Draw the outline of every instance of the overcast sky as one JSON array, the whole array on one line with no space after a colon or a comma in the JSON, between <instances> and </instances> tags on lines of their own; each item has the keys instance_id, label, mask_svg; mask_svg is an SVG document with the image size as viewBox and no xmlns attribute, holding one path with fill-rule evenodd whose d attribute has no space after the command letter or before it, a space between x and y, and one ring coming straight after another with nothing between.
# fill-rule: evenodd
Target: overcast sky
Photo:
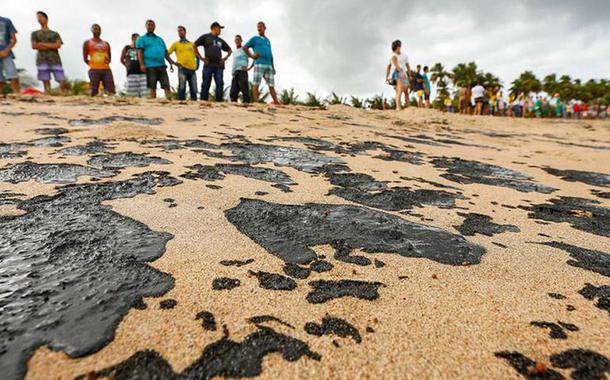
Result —
<instances>
[{"instance_id":1,"label":"overcast sky","mask_svg":"<svg viewBox=\"0 0 610 380\"><path fill-rule=\"evenodd\" d=\"M158 33L169 44L177 39L176 25L186 25L191 40L208 31L211 23L216 20L227 26L222 35L233 47L233 35L242 34L246 39L255 34L257 20L266 21L273 48L277 70L276 85L279 89L295 87L300 94L310 91L324 96L334 90L340 94L366 96L383 92L389 96L391 90L384 82L391 41L400 38L412 64L442 62L448 69L460 62L475 61L481 69L495 73L507 84L523 70L532 70L541 77L549 73L568 74L582 79L610 77L610 0L551 1L541 0L434 0L415 2L404 0L262 0L258 1L236 0L213 1L205 0L156 1L146 0L2 0L0 16L10 17L18 30L17 65L35 73L35 54L30 47L30 33L38 28L35 16L37 9L49 13L49 26L61 34L64 44L61 53L67 75L71 78L86 78L87 67L82 61L82 42L90 36L90 25L97 22L103 27L102 36L113 48L113 69L118 86L124 83L125 72L119 61L119 54L133 32L144 33L144 21L149 18L156 20ZM226 71L225 82L230 82L230 74ZM171 75L173 84L177 82L175 75Z\"/></svg>"}]
</instances>

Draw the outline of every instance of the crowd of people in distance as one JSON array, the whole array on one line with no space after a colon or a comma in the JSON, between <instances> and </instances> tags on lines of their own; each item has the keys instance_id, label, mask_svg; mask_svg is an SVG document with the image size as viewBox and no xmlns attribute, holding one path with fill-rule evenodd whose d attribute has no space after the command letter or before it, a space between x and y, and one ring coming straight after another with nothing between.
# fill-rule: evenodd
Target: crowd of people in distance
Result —
<instances>
[{"instance_id":1,"label":"crowd of people in distance","mask_svg":"<svg viewBox=\"0 0 610 380\"><path fill-rule=\"evenodd\" d=\"M548 96L539 95L531 96L522 95L505 97L499 88L486 89L481 82L471 86L463 86L458 88L454 96L449 95L441 99L445 111L451 113L458 112L462 114L487 115L513 117L550 117L571 119L590 118L607 118L609 114L608 106L600 104L588 104L584 101L575 99L562 100L559 93ZM392 54L386 69L386 83L394 87L396 92L395 98L392 105L383 98L383 109L395 108L400 111L411 103L421 108L431 108L431 89L428 66L423 66L417 64L415 72L411 67L408 56L403 52L401 40L396 40L391 44ZM414 94L416 101L412 101L411 94Z\"/></svg>"},{"instance_id":2,"label":"crowd of people in distance","mask_svg":"<svg viewBox=\"0 0 610 380\"><path fill-rule=\"evenodd\" d=\"M524 95L516 96L512 94L507 97L498 88L486 89L479 83L471 88L459 88L458 93L458 107L457 112L463 114L486 115L505 117L521 117L579 119L590 119L599 118L604 119L609 116L609 110L607 105L597 104L589 104L581 100L562 100L560 94L556 93L551 96L545 95L528 96ZM456 112L450 97L445 102L446 112Z\"/></svg>"},{"instance_id":3,"label":"crowd of people in distance","mask_svg":"<svg viewBox=\"0 0 610 380\"><path fill-rule=\"evenodd\" d=\"M171 99L172 95L167 68L173 74L175 65L178 70L178 100L186 100L188 87L190 100L210 100L210 89L213 80L216 87L214 101L224 102L224 73L226 60L233 54L232 77L230 100L236 102L241 94L241 100L246 103L259 98L259 87L264 80L267 85L274 104L279 104L275 87L275 67L270 40L266 35L266 26L264 22L257 22L257 33L244 44L241 35L235 36L235 51L220 36L223 27L218 21L211 24L209 33L203 34L194 42L187 40L187 29L183 26L177 26L178 39L168 49L164 40L155 33L156 25L152 19L145 22L145 35L132 34L130 43L122 49L120 60L126 70L126 96L156 98L158 85L164 90L167 98ZM48 28L49 17L45 12L37 11L36 16L41 28L31 34L31 46L36 52L37 77L43 84L45 93L50 94L52 77L58 84L61 91L66 91L66 79L59 51L63 44L60 34ZM89 68L89 92L92 97L98 95L102 89L106 95L116 95L114 76L110 66L112 59L112 50L110 44L101 38L102 30L100 24L92 24L91 29L92 37L84 42L82 49L83 60ZM9 18L0 17L0 84L2 89L6 80L10 81L14 93L20 94L20 88L13 50L17 42L17 30ZM198 97L197 72L203 62L201 90ZM249 73L252 69L252 95L251 97ZM203 55L198 49L203 46Z\"/></svg>"}]
</instances>

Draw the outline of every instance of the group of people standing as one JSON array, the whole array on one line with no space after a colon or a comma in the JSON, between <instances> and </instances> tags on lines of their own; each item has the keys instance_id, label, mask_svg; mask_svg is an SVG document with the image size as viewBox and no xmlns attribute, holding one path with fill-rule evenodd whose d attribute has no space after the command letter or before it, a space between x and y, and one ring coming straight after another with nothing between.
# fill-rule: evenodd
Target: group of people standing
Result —
<instances>
[{"instance_id":1,"label":"group of people standing","mask_svg":"<svg viewBox=\"0 0 610 380\"><path fill-rule=\"evenodd\" d=\"M275 87L275 68L270 40L266 35L266 26L264 22L257 23L257 34L244 44L241 35L235 36L235 51L219 36L224 28L218 21L211 24L209 33L203 34L194 42L187 40L187 29L183 26L177 26L178 39L168 49L163 39L155 34L156 24L152 19L145 22L146 31L144 35L132 34L130 43L123 48L120 59L127 71L126 95L137 97L156 97L158 84L164 90L167 98L172 96L167 68L173 73L176 65L178 69L178 100L186 100L187 85L191 100L209 100L212 80L216 87L214 100L224 101L224 73L226 60L233 55L230 101L237 101L240 94L244 103L259 99L259 87L264 79L274 103L279 104ZM49 93L51 89L51 76L58 82L62 90L66 91L66 80L59 51L63 43L60 35L48 27L48 15L40 10L36 15L41 28L31 34L32 49L37 51L36 62L39 80L43 82L45 92ZM91 27L92 38L84 42L82 50L83 59L89 68L90 96L99 95L101 86L106 94L114 95L116 91L113 73L110 67L112 52L110 44L101 38L102 27L95 23ZM17 42L17 31L10 19L0 17L0 84L10 79L13 91L19 94L19 83L12 50ZM197 73L202 61L203 65L201 90L198 98ZM248 73L253 69L252 92L251 97ZM199 51L203 47L203 55Z\"/></svg>"},{"instance_id":2,"label":"group of people standing","mask_svg":"<svg viewBox=\"0 0 610 380\"><path fill-rule=\"evenodd\" d=\"M537 95L537 96L511 94L506 98L499 88L486 89L482 84L476 83L473 88L462 87L457 91L458 101L458 111L462 114L487 115L523 118L527 117L576 119L587 118L608 118L608 107L600 104L589 105L585 102L578 100L563 100L558 92L550 96ZM454 112L453 100L447 96L445 104L447 112Z\"/></svg>"},{"instance_id":3,"label":"group of people standing","mask_svg":"<svg viewBox=\"0 0 610 380\"><path fill-rule=\"evenodd\" d=\"M396 93L395 101L397 110L402 110L403 106L402 99L403 94L405 98L405 107L409 107L409 96L410 92L416 93L418 107L423 108L431 108L430 99L431 87L428 74L429 70L428 66L423 66L423 74L421 65L417 65L415 72L412 71L408 57L402 50L402 43L399 39L391 44L392 53L389 64L386 69L386 83L395 87Z\"/></svg>"}]
</instances>

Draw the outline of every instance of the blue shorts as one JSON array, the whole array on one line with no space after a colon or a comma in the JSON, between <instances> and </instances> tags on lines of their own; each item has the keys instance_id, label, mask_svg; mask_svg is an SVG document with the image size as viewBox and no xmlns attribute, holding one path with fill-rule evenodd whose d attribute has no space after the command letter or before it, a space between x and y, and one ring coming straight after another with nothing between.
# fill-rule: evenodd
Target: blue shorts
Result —
<instances>
[{"instance_id":1,"label":"blue shorts","mask_svg":"<svg viewBox=\"0 0 610 380\"><path fill-rule=\"evenodd\" d=\"M4 82L7 80L17 79L18 75L16 67L14 63L13 57L9 55L10 56L0 59L0 82Z\"/></svg>"},{"instance_id":2,"label":"blue shorts","mask_svg":"<svg viewBox=\"0 0 610 380\"><path fill-rule=\"evenodd\" d=\"M51 81L51 73L57 82L63 81L65 80L65 76L62 65L58 64L39 64L37 66L38 72L38 76L37 76L40 81Z\"/></svg>"},{"instance_id":3,"label":"blue shorts","mask_svg":"<svg viewBox=\"0 0 610 380\"><path fill-rule=\"evenodd\" d=\"M394 71L392 75L392 79L396 81L396 82L401 81L404 87L409 87L409 80L407 75L405 73L405 78L403 79L400 78L401 74L399 71Z\"/></svg>"}]
</instances>

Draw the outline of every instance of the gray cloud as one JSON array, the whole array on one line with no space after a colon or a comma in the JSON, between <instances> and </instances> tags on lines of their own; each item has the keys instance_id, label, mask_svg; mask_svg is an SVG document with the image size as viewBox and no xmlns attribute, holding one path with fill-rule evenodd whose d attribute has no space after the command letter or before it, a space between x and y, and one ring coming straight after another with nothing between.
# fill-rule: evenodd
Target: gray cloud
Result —
<instances>
[{"instance_id":1,"label":"gray cloud","mask_svg":"<svg viewBox=\"0 0 610 380\"><path fill-rule=\"evenodd\" d=\"M186 24L192 39L207 31L211 22L217 19L227 26L223 35L230 43L234 34L253 35L259 18L267 21L277 63L278 72L277 83L280 88L296 87L299 92L312 91L322 95L334 90L342 94L368 95L391 90L383 82L392 39L402 39L412 63L431 64L442 61L448 69L460 62L476 61L482 69L493 72L508 83L521 72L528 69L541 76L554 72L584 79L606 77L610 71L610 0L563 1L523 0L499 2L483 0L457 1L441 0L413 3L402 0L369 1L357 0L293 0L289 1L263 0L255 4L244 0L218 2L195 0L153 2L141 0L128 1L108 0L104 2L47 0L43 1L24 0L3 4L2 15L11 18L19 30L20 43L16 50L18 66L34 71L34 54L29 47L29 33L37 27L33 13L41 7L51 15L51 27L62 33L65 43L62 53L68 75L82 78L86 77L86 68L80 57L80 47L89 34L89 24L99 22L104 28L103 37L113 45L115 78L122 84L124 73L116 58L133 31L142 31L145 18L156 18L159 33L168 43L175 40L175 25Z\"/></svg>"}]
</instances>

